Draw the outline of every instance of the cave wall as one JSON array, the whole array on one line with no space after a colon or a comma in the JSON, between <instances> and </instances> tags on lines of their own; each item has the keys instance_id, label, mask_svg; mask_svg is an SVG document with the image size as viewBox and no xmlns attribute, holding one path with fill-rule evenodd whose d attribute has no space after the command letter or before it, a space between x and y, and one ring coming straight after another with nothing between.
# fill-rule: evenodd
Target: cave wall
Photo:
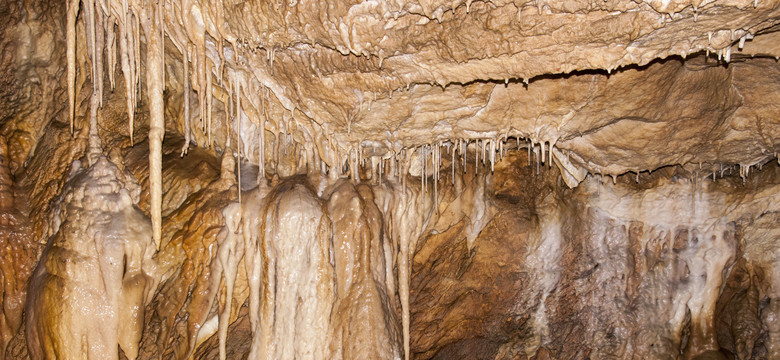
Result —
<instances>
[{"instance_id":1,"label":"cave wall","mask_svg":"<svg viewBox=\"0 0 780 360\"><path fill-rule=\"evenodd\" d=\"M681 169L668 168L638 177L621 177L613 184L612 179L591 177L573 191L562 186L558 173L533 175L535 170L526 163L524 156L505 158L486 190L494 215L470 247L467 240L468 216L423 238L414 259L413 294L413 350L421 358L684 358L696 358L721 352L717 358L776 358L776 339L771 336L777 278L768 278L778 264L777 233L764 227L777 221L777 164L773 165L744 185L739 178L729 177L715 181L690 182Z\"/></svg>"},{"instance_id":2,"label":"cave wall","mask_svg":"<svg viewBox=\"0 0 780 360\"><path fill-rule=\"evenodd\" d=\"M780 359L780 225L777 153L780 69L777 63L777 2L606 2L602 4L511 2L332 4L327 12L315 2L293 5L181 2L130 2L129 19L143 15L134 34L114 2L11 1L0 4L0 85L0 272L2 276L0 338L3 358L384 358L391 359L706 358ZM318 23L301 21L317 13Z\"/></svg>"},{"instance_id":3,"label":"cave wall","mask_svg":"<svg viewBox=\"0 0 780 360\"><path fill-rule=\"evenodd\" d=\"M715 181L708 177L695 184L683 168L665 168L650 174L620 176L614 185L611 178L590 177L576 189L566 187L557 169L529 162L524 151L512 150L490 172L487 163L476 173L456 166L455 178L442 177L435 190L426 184L427 199L439 198L437 208L425 216L429 224L415 246L410 279L410 352L414 358L606 358L692 356L711 351L748 358L774 358L776 303L776 299L778 166L771 162L745 181L731 168ZM366 181L357 187L349 180L336 181L318 190L316 176L277 180L244 192L240 206L236 200L233 156L218 158L196 151L189 160L179 157L180 142L169 144L163 173L171 193L167 195L165 245L155 258L164 279L147 306L139 359L166 356L184 357L192 351L200 358L218 357L219 343L215 319L225 315L226 352L236 358L248 355L258 338L251 333L267 314L250 321L252 296L257 296L255 307L269 306L248 283L251 272L241 247L258 240L264 217L247 216L242 225L229 225L239 211L259 212L275 219L278 205L260 205L287 193L295 199L290 220L298 219L301 195L313 200L313 210L327 219L327 229L301 233L296 222L296 235L307 239L326 238L334 253L323 254L326 291L343 300L325 302L343 309L327 320L335 334L319 346L351 359L390 345L388 352L374 354L378 358L398 357L402 350L396 280L399 266L374 266L399 262L387 229L398 206L388 205L395 181ZM123 158L129 174L146 179L146 157L133 147ZM408 181L407 189L422 196L422 182ZM226 300L226 279L235 276L231 300ZM202 176L193 177L190 169L195 158ZM375 326L383 317L391 331ZM244 242L242 234L254 234L254 241ZM297 341L283 341L298 350ZM318 248L304 245L301 252Z\"/></svg>"}]
</instances>

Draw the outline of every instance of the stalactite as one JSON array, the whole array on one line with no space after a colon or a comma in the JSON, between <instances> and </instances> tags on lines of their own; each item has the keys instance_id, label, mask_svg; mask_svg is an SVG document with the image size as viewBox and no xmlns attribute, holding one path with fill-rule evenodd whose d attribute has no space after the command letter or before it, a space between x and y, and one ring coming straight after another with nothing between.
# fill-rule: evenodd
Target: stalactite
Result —
<instances>
[{"instance_id":1,"label":"stalactite","mask_svg":"<svg viewBox=\"0 0 780 360\"><path fill-rule=\"evenodd\" d=\"M98 132L98 122L97 117L99 105L99 94L94 88L92 94L90 97L90 108L89 125L88 136L87 165L90 168L102 154L102 150L101 141Z\"/></svg>"},{"instance_id":2,"label":"stalactite","mask_svg":"<svg viewBox=\"0 0 780 360\"><path fill-rule=\"evenodd\" d=\"M94 49L94 58L92 59L95 69L95 76L93 79L93 88L97 88L98 102L99 106L102 107L103 101L103 78L104 66L103 59L105 43L105 37L103 32L104 26L104 17L103 12L98 9L95 13L95 25L93 26L95 41L93 45Z\"/></svg>"},{"instance_id":3,"label":"stalactite","mask_svg":"<svg viewBox=\"0 0 780 360\"><path fill-rule=\"evenodd\" d=\"M133 55L133 60L135 67L133 72L134 76L133 86L134 90L134 99L136 99L140 91L141 71L141 63L140 59L141 55L141 47L140 26L141 28L140 20L138 14L133 14L132 18L133 20L133 48L134 46ZM138 102L134 102L134 107L136 103Z\"/></svg>"},{"instance_id":4,"label":"stalactite","mask_svg":"<svg viewBox=\"0 0 780 360\"><path fill-rule=\"evenodd\" d=\"M423 198L425 194L427 186L426 179L427 181L427 149L425 145L424 145L419 148L421 167L421 183Z\"/></svg>"},{"instance_id":5,"label":"stalactite","mask_svg":"<svg viewBox=\"0 0 780 360\"><path fill-rule=\"evenodd\" d=\"M242 204L241 169L241 152L242 148L241 129L242 120L241 101L241 85L240 80L234 79L236 86L236 127L237 159L236 164L237 170L238 196L238 200L239 204Z\"/></svg>"},{"instance_id":6,"label":"stalactite","mask_svg":"<svg viewBox=\"0 0 780 360\"><path fill-rule=\"evenodd\" d=\"M145 14L133 15L125 0L118 20L107 16L90 0L85 0L84 5L87 24L87 47L91 53L93 89L90 119L90 142L97 129L97 109L102 98L104 59L109 65L109 81L114 87L115 47L114 21L118 21L121 65L125 80L130 138L133 143L134 115L140 72L140 45L139 24L143 24L147 48L146 71L150 112L149 179L151 198L150 203L154 240L158 248L161 244L162 158L162 143L164 136L164 44L163 1L159 1L150 24ZM376 185L383 186L385 159L390 160L390 175L386 180L390 185L394 176L402 185L401 206L424 207L428 195L433 195L433 205L438 208L438 185L441 173L441 141L409 149L392 149L392 155L377 156L360 143L341 150L328 133L328 153L329 167L321 163L320 169L330 169L336 176L343 177L347 170L355 183L360 183L360 171L368 156L371 161L371 176L376 176ZM191 60L190 42L184 46L183 56L184 78L184 122L185 142L180 155L186 155L191 139L190 94L197 85L201 123L207 134L209 146L216 148L213 141L221 139L221 129L212 130L213 102L215 94L220 94L225 69L229 68L223 48L223 39L217 39L219 62L207 54L205 41L198 44ZM217 95L217 101L225 101L227 114L224 125L227 139L225 151L230 151L231 121L235 121L236 152L230 155L235 156L235 172L238 188L238 206L242 206L241 152L246 142L241 136L244 111L241 102L241 86L245 87L248 102L246 114L251 121L257 120L258 183L265 186L265 140L266 122L272 114L264 108L273 104L267 98L268 87L262 86L260 102L261 116L256 116L257 107L249 93L255 92L255 83L242 83L238 74L229 79L236 97ZM278 175L283 161L287 166L290 161L299 167L316 164L308 154L316 149L308 144L297 149L300 132L294 117L294 109L282 103L283 120L269 124L269 131L276 132L271 148L275 170ZM407 235L400 237L398 268L405 358L410 356L409 290L411 262L417 237ZM68 2L67 34L68 92L70 125L73 132L75 113L76 32L75 25L80 1ZM480 155L484 167L489 161L491 173L495 171L496 153L502 162L509 147L507 136L493 134L491 139L475 140L473 149L475 153L475 174L479 171ZM220 358L225 359L225 342L237 264L221 259L226 272L227 288L225 307L219 311ZM533 141L528 140L528 162L533 173L532 150L536 164L535 174L540 174L540 163L552 166L555 141L540 141L538 150ZM464 174L467 170L468 140L450 140L448 147L451 157L451 184L455 184L455 146L462 156ZM407 193L406 182L408 176L417 174L411 172L412 156L416 151L420 162L420 190L413 186L419 202ZM252 330L259 328L258 304L250 301ZM749 174L750 166L740 166L740 175L744 180ZM262 260L253 258L247 262L247 272ZM266 53L272 67L275 58L274 49ZM349 134L354 117L349 117L347 124ZM433 194L427 189L429 181L433 181ZM562 156L559 148L555 160L560 163ZM227 251L228 259L236 258L233 251ZM726 50L726 61L730 61L730 48ZM189 72L190 60L193 64L192 80ZM216 77L218 87L213 87L212 76ZM249 149L242 155L251 158ZM235 56L240 57L233 42ZM290 108L290 119L284 110ZM636 175L637 184L640 174L637 168ZM744 36L740 41L740 49L744 43ZM427 179L429 170L433 179ZM518 149L521 141L516 137ZM617 175L612 174L614 184ZM713 182L717 174L713 171ZM373 105L369 100L368 109ZM260 278L256 271L253 276ZM362 99L359 106L362 111Z\"/></svg>"},{"instance_id":7,"label":"stalactite","mask_svg":"<svg viewBox=\"0 0 780 360\"><path fill-rule=\"evenodd\" d=\"M455 181L455 149L453 148L451 152L451 163L450 163L452 175L451 180L451 184L454 185Z\"/></svg>"},{"instance_id":8,"label":"stalactite","mask_svg":"<svg viewBox=\"0 0 780 360\"><path fill-rule=\"evenodd\" d=\"M185 140L181 152L182 157L187 154L191 139L190 110L190 86L189 63L189 45L184 47L185 50L183 55L182 53L183 61L184 83L184 110L183 114L184 118L184 132Z\"/></svg>"},{"instance_id":9,"label":"stalactite","mask_svg":"<svg viewBox=\"0 0 780 360\"><path fill-rule=\"evenodd\" d=\"M147 25L147 83L150 108L149 151L149 180L151 197L150 206L150 212L152 220L153 238L158 250L161 244L162 221L161 217L162 205L162 143L164 135L164 108L163 93L164 79L163 75L164 55L160 46L163 40L158 30L161 25L163 13L155 12Z\"/></svg>"},{"instance_id":10,"label":"stalactite","mask_svg":"<svg viewBox=\"0 0 780 360\"><path fill-rule=\"evenodd\" d=\"M542 144L541 143L539 148L538 150L535 146L533 150L534 156L534 161L536 166L536 170L535 174L538 175L540 174L541 163L541 159L543 151L541 150L542 146Z\"/></svg>"},{"instance_id":11,"label":"stalactite","mask_svg":"<svg viewBox=\"0 0 780 360\"><path fill-rule=\"evenodd\" d=\"M475 150L475 174L478 174L479 172L479 161L480 157L479 144L479 140L475 140L474 146Z\"/></svg>"},{"instance_id":12,"label":"stalactite","mask_svg":"<svg viewBox=\"0 0 780 360\"><path fill-rule=\"evenodd\" d=\"M358 167L362 167L364 163L363 154L363 149L362 144L358 144L356 150L357 159Z\"/></svg>"},{"instance_id":13,"label":"stalactite","mask_svg":"<svg viewBox=\"0 0 780 360\"><path fill-rule=\"evenodd\" d=\"M266 115L262 115L260 119L259 132L259 145L258 143L259 160L258 179L262 180L264 178L265 174L265 129Z\"/></svg>"},{"instance_id":14,"label":"stalactite","mask_svg":"<svg viewBox=\"0 0 780 360\"><path fill-rule=\"evenodd\" d=\"M198 102L200 110L201 129L205 134L207 131L207 107L206 76L207 72L206 67L206 57L205 42L198 42L196 45L195 67L197 74L197 84Z\"/></svg>"},{"instance_id":15,"label":"stalactite","mask_svg":"<svg viewBox=\"0 0 780 360\"><path fill-rule=\"evenodd\" d=\"M231 148L232 130L230 124L230 119L236 120L233 116L235 112L234 108L233 95L233 90L228 90L227 98L224 102L225 114L225 120L223 124L226 138L224 145L226 152L228 148ZM230 87L227 88L230 89Z\"/></svg>"},{"instance_id":16,"label":"stalactite","mask_svg":"<svg viewBox=\"0 0 780 360\"><path fill-rule=\"evenodd\" d=\"M496 140L492 140L490 144L490 157L491 157L490 161L491 169L491 173L494 172L494 167L496 160Z\"/></svg>"},{"instance_id":17,"label":"stalactite","mask_svg":"<svg viewBox=\"0 0 780 360\"><path fill-rule=\"evenodd\" d=\"M83 11L85 22L85 33L87 49L87 54L91 61L91 66L90 73L93 83L93 88L97 81L96 77L98 72L96 71L97 65L95 61L96 57L95 40L95 24L96 18L94 0L83 0Z\"/></svg>"},{"instance_id":18,"label":"stalactite","mask_svg":"<svg viewBox=\"0 0 780 360\"><path fill-rule=\"evenodd\" d=\"M438 185L439 181L440 163L440 150L441 152L440 144L435 146L433 153L433 159L432 163L434 175L434 180L433 178L434 186L434 203L438 203Z\"/></svg>"},{"instance_id":19,"label":"stalactite","mask_svg":"<svg viewBox=\"0 0 780 360\"><path fill-rule=\"evenodd\" d=\"M548 167L549 169L552 165L553 159L553 148L555 143L554 141L550 141L548 149Z\"/></svg>"},{"instance_id":20,"label":"stalactite","mask_svg":"<svg viewBox=\"0 0 780 360\"><path fill-rule=\"evenodd\" d=\"M104 22L104 27L103 31L106 37L105 44L109 44L106 48L106 56L109 66L108 71L109 79L109 83L111 87L111 91L115 91L115 84L116 58L116 32L112 30L116 22L114 16L109 16L107 21Z\"/></svg>"},{"instance_id":21,"label":"stalactite","mask_svg":"<svg viewBox=\"0 0 780 360\"><path fill-rule=\"evenodd\" d=\"M131 147L134 143L133 129L134 125L134 89L133 91L134 77L130 61L131 44L128 44L128 37L131 36L128 30L128 17L127 0L122 0L123 10L123 14L119 25L120 33L120 39L119 43L120 47L120 67L121 67L125 84L125 92L128 121L128 132L130 137Z\"/></svg>"},{"instance_id":22,"label":"stalactite","mask_svg":"<svg viewBox=\"0 0 780 360\"><path fill-rule=\"evenodd\" d=\"M487 141L486 139L482 139L481 142L481 152L482 164L485 165L487 161L486 156L486 149Z\"/></svg>"},{"instance_id":23,"label":"stalactite","mask_svg":"<svg viewBox=\"0 0 780 360\"><path fill-rule=\"evenodd\" d=\"M239 149L236 153L236 172L237 184L238 202L240 206L242 203L242 189L241 166L241 160L240 143L240 139L239 141Z\"/></svg>"},{"instance_id":24,"label":"stalactite","mask_svg":"<svg viewBox=\"0 0 780 360\"><path fill-rule=\"evenodd\" d=\"M217 84L220 86L224 86L223 78L226 65L225 63L224 50L224 40L220 38L217 42L217 47L218 61L215 67L215 75L217 79ZM235 56L239 56L236 53Z\"/></svg>"},{"instance_id":25,"label":"stalactite","mask_svg":"<svg viewBox=\"0 0 780 360\"><path fill-rule=\"evenodd\" d=\"M464 139L462 142L461 152L462 156L463 168L463 173L465 174L467 171L467 143Z\"/></svg>"},{"instance_id":26,"label":"stalactite","mask_svg":"<svg viewBox=\"0 0 780 360\"><path fill-rule=\"evenodd\" d=\"M66 35L67 49L67 81L69 108L70 130L72 134L74 131L75 104L75 87L76 65L76 23L80 0L71 0L68 2L67 15Z\"/></svg>"},{"instance_id":27,"label":"stalactite","mask_svg":"<svg viewBox=\"0 0 780 360\"><path fill-rule=\"evenodd\" d=\"M213 131L212 129L213 125L213 99L214 97L212 93L212 75L211 68L207 66L206 68L207 70L205 75L206 77L205 90L204 90L207 107L206 113L207 119L207 129L208 145L210 148L213 147L213 137L212 139Z\"/></svg>"}]
</instances>

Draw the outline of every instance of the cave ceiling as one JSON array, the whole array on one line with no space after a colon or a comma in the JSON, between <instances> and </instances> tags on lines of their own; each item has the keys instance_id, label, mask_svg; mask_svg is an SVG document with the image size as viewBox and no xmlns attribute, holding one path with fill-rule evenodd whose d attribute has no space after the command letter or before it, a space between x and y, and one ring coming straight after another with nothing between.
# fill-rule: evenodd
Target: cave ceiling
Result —
<instances>
[{"instance_id":1,"label":"cave ceiling","mask_svg":"<svg viewBox=\"0 0 780 360\"><path fill-rule=\"evenodd\" d=\"M481 1L247 2L241 1L83 2L73 21L90 13L83 11L94 6L97 26L80 27L75 37L94 32L97 37L69 44L70 50L87 44L84 58L73 59L78 71L122 68L125 80L129 111L143 116L143 88L151 83L139 74L149 63L147 32L164 34L156 59L163 59L166 95L165 127L191 137L195 144L224 148L229 138L238 135L242 154L252 163L266 162L275 155L259 154L257 126L300 144L311 144L313 152L332 168L351 155L389 158L405 149L478 140L477 146L539 144L563 171L568 184L575 187L588 172L611 175L652 170L665 166L693 164L714 171L725 165L753 166L774 158L777 152L780 73L777 27L780 11L777 1L607 1ZM90 53L96 40L98 48L119 49L120 57Z\"/></svg>"}]
</instances>

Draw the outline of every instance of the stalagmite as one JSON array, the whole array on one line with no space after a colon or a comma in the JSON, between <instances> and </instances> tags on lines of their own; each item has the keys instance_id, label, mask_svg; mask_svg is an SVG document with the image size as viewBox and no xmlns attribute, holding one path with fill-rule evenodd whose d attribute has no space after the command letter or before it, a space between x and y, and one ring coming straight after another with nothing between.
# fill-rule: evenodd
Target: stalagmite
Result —
<instances>
[{"instance_id":1,"label":"stalagmite","mask_svg":"<svg viewBox=\"0 0 780 360\"><path fill-rule=\"evenodd\" d=\"M31 359L67 357L89 359L118 359L118 346L128 358L133 359L138 355L144 316L144 309L149 300L149 292L157 287L158 276L154 259L149 221L137 207L140 189L133 176L123 172L102 154L102 146L98 131L99 90L93 89L90 101L90 113L87 155L72 166L74 173L65 186L64 196L57 200L56 212L50 221L51 232L47 238L46 247L31 279L29 287L30 299L26 305L26 318L25 331Z\"/></svg>"},{"instance_id":2,"label":"stalagmite","mask_svg":"<svg viewBox=\"0 0 780 360\"><path fill-rule=\"evenodd\" d=\"M254 334L249 358L330 358L327 337L321 336L329 332L329 319L334 303L334 270L328 265L331 251L329 221L323 205L309 187L294 180L289 180L276 188L267 198L267 204L260 220L260 249L263 254L260 288L259 330Z\"/></svg>"},{"instance_id":3,"label":"stalagmite","mask_svg":"<svg viewBox=\"0 0 780 360\"><path fill-rule=\"evenodd\" d=\"M218 337L219 335L219 356L221 360L226 359L226 340L229 321L232 307L234 287L238 271L239 263L244 254L245 248L245 243L242 238L246 234L243 234L241 225L243 213L241 203L228 206L223 212L226 219L227 226L221 235L222 240L219 245L217 257L220 275L213 277L218 285L223 276L225 280L225 301L224 308L220 311L219 315Z\"/></svg>"},{"instance_id":4,"label":"stalagmite","mask_svg":"<svg viewBox=\"0 0 780 360\"><path fill-rule=\"evenodd\" d=\"M375 204L376 198L372 188L363 184L355 186L348 182L340 182L335 188L328 201L328 211L333 231L333 260L335 275L336 301L331 319L334 335L331 341L332 358L354 359L361 358L398 359L402 356L400 348L400 338L395 315L382 309L397 305L395 298L387 295L395 294L395 288L392 283L393 278L392 265L387 259L392 260L392 255L386 253L387 238L382 236L382 215ZM386 195L381 186L379 196Z\"/></svg>"},{"instance_id":5,"label":"stalagmite","mask_svg":"<svg viewBox=\"0 0 780 360\"><path fill-rule=\"evenodd\" d=\"M399 296L401 301L402 315L402 326L404 346L404 359L410 360L410 331L409 298L410 266L410 242L411 244L410 234L401 232L409 231L405 222L406 218L401 216L401 227L396 230L400 234L399 239L399 261L398 265L399 289ZM409 206L412 201L409 201L407 192L404 186L397 206L400 208L405 208Z\"/></svg>"}]
</instances>

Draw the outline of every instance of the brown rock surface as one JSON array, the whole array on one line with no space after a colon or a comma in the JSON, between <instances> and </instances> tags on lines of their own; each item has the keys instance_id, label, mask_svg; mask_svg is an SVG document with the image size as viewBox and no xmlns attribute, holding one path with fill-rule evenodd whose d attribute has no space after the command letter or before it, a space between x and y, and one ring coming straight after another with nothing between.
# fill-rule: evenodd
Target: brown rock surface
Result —
<instances>
[{"instance_id":1,"label":"brown rock surface","mask_svg":"<svg viewBox=\"0 0 780 360\"><path fill-rule=\"evenodd\" d=\"M780 4L779 0L559 1L388 1L330 2L301 0L266 2L219 0L0 1L0 346L0 358L151 358L612 359L780 359L780 149Z\"/></svg>"},{"instance_id":2,"label":"brown rock surface","mask_svg":"<svg viewBox=\"0 0 780 360\"><path fill-rule=\"evenodd\" d=\"M8 167L7 148L4 141L0 141L0 275L2 279L2 292L0 292L2 301L2 316L0 316L0 353L4 355L6 347L16 333L20 330L22 323L22 314L27 292L27 279L32 271L40 250L32 240L31 230L29 220L23 211L27 206L23 198L19 199L17 194L21 193L16 187Z\"/></svg>"},{"instance_id":3,"label":"brown rock surface","mask_svg":"<svg viewBox=\"0 0 780 360\"><path fill-rule=\"evenodd\" d=\"M506 359L542 357L542 353L553 358L664 358L677 354L688 359L724 351L742 358L772 358L771 320L774 295L755 284L773 284L752 268L772 268L777 262L776 237L762 232L758 241L751 228L766 229L766 217L777 213L777 165L771 165L743 187L734 175L717 182L691 183L668 169L642 178L640 184L622 176L615 186L592 178L574 190L562 189L557 171L546 171L534 177L525 161L511 155L494 174L488 200L497 212L480 233L471 252L466 245L465 218L445 231L424 236L416 253L412 282L412 348L416 358L475 358ZM750 248L759 244L766 246L759 257ZM771 230L777 228L776 220L769 220ZM764 311L769 322L758 317Z\"/></svg>"}]
</instances>

